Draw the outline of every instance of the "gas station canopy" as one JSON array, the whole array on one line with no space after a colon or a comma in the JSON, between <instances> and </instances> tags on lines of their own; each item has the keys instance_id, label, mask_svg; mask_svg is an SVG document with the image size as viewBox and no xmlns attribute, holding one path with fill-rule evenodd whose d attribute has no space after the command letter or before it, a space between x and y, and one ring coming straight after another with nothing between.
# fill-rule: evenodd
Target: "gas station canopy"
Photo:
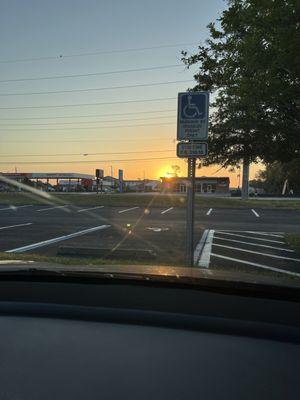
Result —
<instances>
[{"instance_id":1,"label":"gas station canopy","mask_svg":"<svg viewBox=\"0 0 300 400\"><path fill-rule=\"evenodd\" d=\"M8 178L15 179L26 179L24 178L33 179L94 179L94 176L92 175L76 173L0 173L0 175L2 175Z\"/></svg>"}]
</instances>

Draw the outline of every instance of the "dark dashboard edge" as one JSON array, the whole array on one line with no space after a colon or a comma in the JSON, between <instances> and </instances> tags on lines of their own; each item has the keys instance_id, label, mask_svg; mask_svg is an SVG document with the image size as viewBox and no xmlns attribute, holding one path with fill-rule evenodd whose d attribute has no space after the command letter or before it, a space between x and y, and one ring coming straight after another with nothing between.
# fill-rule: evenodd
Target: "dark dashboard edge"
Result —
<instances>
[{"instance_id":1,"label":"dark dashboard edge","mask_svg":"<svg viewBox=\"0 0 300 400\"><path fill-rule=\"evenodd\" d=\"M126 324L171 329L180 329L226 335L242 336L250 338L271 340L296 344L300 344L300 329L293 327L274 324L250 321L241 321L233 319L209 317L152 311L95 307L37 303L15 302L0 302L0 316L15 316L39 318L49 318L69 320L79 320L105 323Z\"/></svg>"},{"instance_id":2,"label":"dark dashboard edge","mask_svg":"<svg viewBox=\"0 0 300 400\"><path fill-rule=\"evenodd\" d=\"M87 272L69 271L63 272L48 270L30 270L0 271L0 282L10 281L11 282L34 282L77 283L91 285L128 285L151 287L186 289L204 291L222 294L236 295L244 297L250 297L265 299L272 299L284 301L300 302L300 287L292 286L281 286L256 282L235 281L218 279L217 277L206 277L200 278L190 277L180 277L179 279L175 276L150 275L118 273L96 272L85 273Z\"/></svg>"}]
</instances>

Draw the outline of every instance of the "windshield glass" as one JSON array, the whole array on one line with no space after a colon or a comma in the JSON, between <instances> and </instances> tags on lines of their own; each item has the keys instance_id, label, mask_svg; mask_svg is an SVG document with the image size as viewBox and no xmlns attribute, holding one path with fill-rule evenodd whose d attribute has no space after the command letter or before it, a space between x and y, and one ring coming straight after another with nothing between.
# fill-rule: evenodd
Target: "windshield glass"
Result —
<instances>
[{"instance_id":1,"label":"windshield glass","mask_svg":"<svg viewBox=\"0 0 300 400\"><path fill-rule=\"evenodd\" d=\"M220 272L238 280L250 278L258 282L269 277L278 284L298 284L300 276L300 222L299 53L299 7L294 0L259 2L245 0L201 2L197 0L186 2L152 0L75 2L70 0L32 1L13 1L1 3L0 14L0 143L0 256L2 265L8 260L75 265L124 266L141 265L140 272L149 271L149 266L162 266L157 271L163 275L171 267L184 267L187 274L199 271Z\"/></svg>"}]
</instances>

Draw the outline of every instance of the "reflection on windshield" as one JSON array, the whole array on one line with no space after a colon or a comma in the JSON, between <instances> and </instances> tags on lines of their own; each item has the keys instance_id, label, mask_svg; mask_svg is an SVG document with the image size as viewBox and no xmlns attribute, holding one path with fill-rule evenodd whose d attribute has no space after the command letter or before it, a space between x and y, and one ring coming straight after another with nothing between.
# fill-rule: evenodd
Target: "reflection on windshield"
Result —
<instances>
[{"instance_id":1,"label":"reflection on windshield","mask_svg":"<svg viewBox=\"0 0 300 400\"><path fill-rule=\"evenodd\" d=\"M132 4L92 4L87 11L85 4L70 6L48 2L36 5L35 14L24 4L19 4L17 14L13 4L7 4L0 18L3 39L0 63L0 139L2 143L0 154L0 263L19 262L104 266L143 266L145 272L155 267L155 274L183 277L181 267L192 276L194 272L232 274L242 281L246 275L258 281L268 278L296 283L300 276L300 246L299 69L295 53L299 39L295 3L291 0L270 5L243 1L224 3L214 0L208 5L194 4L171 7L154 1L150 4L142 0L137 8ZM182 15L189 19L183 23Z\"/></svg>"}]
</instances>

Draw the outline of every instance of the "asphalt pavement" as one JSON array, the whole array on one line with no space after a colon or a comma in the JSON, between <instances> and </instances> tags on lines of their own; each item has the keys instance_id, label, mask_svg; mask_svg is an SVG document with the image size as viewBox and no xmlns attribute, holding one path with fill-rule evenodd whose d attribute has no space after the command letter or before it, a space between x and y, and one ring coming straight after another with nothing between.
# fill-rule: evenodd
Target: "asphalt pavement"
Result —
<instances>
[{"instance_id":1,"label":"asphalt pavement","mask_svg":"<svg viewBox=\"0 0 300 400\"><path fill-rule=\"evenodd\" d=\"M145 250L154 255L153 263L178 265L184 265L185 233L186 209L173 207L165 208L121 207L94 206L80 207L67 206L63 204L54 206L29 205L16 207L0 206L0 251L15 253L34 253L56 257L62 247L70 247L74 249L93 248L107 249L111 254L117 249ZM255 271L263 270L289 274L300 277L300 261L293 249L289 248L284 239L285 233L300 232L300 212L295 210L236 208L197 208L195 214L195 267L248 270Z\"/></svg>"}]
</instances>

